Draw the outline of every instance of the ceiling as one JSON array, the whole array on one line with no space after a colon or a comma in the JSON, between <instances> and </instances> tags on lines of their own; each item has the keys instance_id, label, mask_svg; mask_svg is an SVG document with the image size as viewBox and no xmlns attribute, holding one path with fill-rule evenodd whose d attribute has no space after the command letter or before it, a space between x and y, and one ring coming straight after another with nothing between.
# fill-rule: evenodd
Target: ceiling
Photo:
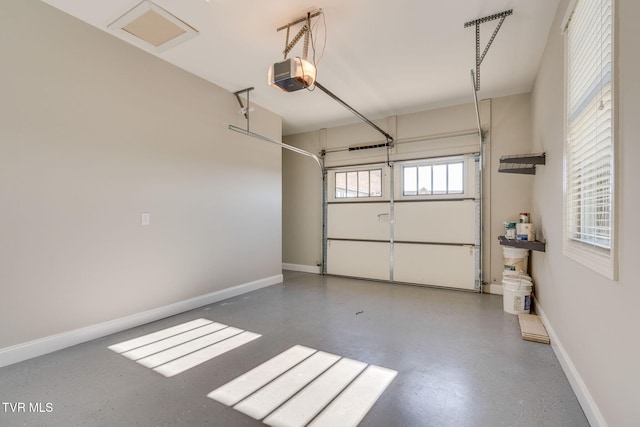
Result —
<instances>
[{"instance_id":1,"label":"ceiling","mask_svg":"<svg viewBox=\"0 0 640 427\"><path fill-rule=\"evenodd\" d=\"M479 97L486 98L526 92L531 90L559 0L276 0L153 0L160 6L198 30L199 35L163 52L135 43L139 47L177 66L232 92L254 86L250 100L283 117L283 135L357 122L357 117L319 90L285 93L268 86L267 72L270 65L283 59L286 32L277 29L319 8L323 9L326 25L326 48L317 68L319 82L365 116L371 120L444 106L470 102L473 98L470 72L475 66L475 27L463 28L466 22L511 9L514 13L505 20L482 64ZM104 31L110 32L107 25L137 4L140 0L43 0L49 4ZM498 20L480 24L482 51L490 39ZM324 23L321 17L314 19L317 56L325 38ZM301 42L291 51L290 56L302 56ZM292 28L292 36L301 27L297 25Z\"/></svg>"}]
</instances>

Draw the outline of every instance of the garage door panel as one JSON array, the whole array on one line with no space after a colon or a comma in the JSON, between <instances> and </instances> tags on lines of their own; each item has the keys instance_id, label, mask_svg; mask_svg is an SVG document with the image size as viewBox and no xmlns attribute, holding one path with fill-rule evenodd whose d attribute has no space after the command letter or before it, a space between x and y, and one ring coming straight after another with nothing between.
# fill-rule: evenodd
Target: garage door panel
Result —
<instances>
[{"instance_id":1,"label":"garage door panel","mask_svg":"<svg viewBox=\"0 0 640 427\"><path fill-rule=\"evenodd\" d=\"M378 240L389 240L389 224L388 220L389 210L389 203L337 203L328 205L328 238Z\"/></svg>"},{"instance_id":2,"label":"garage door panel","mask_svg":"<svg viewBox=\"0 0 640 427\"><path fill-rule=\"evenodd\" d=\"M382 280L389 280L389 243L367 242L329 240L327 244L327 273L331 274Z\"/></svg>"},{"instance_id":3,"label":"garage door panel","mask_svg":"<svg viewBox=\"0 0 640 427\"><path fill-rule=\"evenodd\" d=\"M418 244L405 244L395 243L394 248L394 280L400 282L467 289L474 290L475 284L475 250L473 246L430 245Z\"/></svg>"},{"instance_id":4,"label":"garage door panel","mask_svg":"<svg viewBox=\"0 0 640 427\"><path fill-rule=\"evenodd\" d=\"M477 259L475 246L478 216L477 203L474 199L476 160L470 156L461 155L453 157L417 159L398 162L389 168L379 165L361 165L329 171L329 189L332 195L335 186L335 197L330 196L327 211L326 272L330 274L416 284L475 290ZM335 175L373 169L382 167L384 174L382 197L339 197ZM352 189L356 184L347 182ZM460 179L464 183L460 191ZM342 174L340 180L344 188ZM450 194L440 194L443 190Z\"/></svg>"},{"instance_id":5,"label":"garage door panel","mask_svg":"<svg viewBox=\"0 0 640 427\"><path fill-rule=\"evenodd\" d=\"M399 241L472 244L475 240L475 226L474 222L475 210L475 204L473 200L454 201L395 203L395 239Z\"/></svg>"}]
</instances>

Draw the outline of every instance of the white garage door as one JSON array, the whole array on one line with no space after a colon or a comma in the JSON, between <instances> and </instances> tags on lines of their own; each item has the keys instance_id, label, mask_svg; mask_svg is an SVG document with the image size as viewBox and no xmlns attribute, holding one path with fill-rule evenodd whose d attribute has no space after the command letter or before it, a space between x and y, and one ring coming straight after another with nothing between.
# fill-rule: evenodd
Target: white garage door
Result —
<instances>
[{"instance_id":1,"label":"white garage door","mask_svg":"<svg viewBox=\"0 0 640 427\"><path fill-rule=\"evenodd\" d=\"M397 162L391 165L377 164L346 168L328 170L327 242L327 274L473 290L477 288L477 270L479 263L477 248L479 206L476 195L477 165L475 156L459 156L435 159Z\"/></svg>"}]
</instances>

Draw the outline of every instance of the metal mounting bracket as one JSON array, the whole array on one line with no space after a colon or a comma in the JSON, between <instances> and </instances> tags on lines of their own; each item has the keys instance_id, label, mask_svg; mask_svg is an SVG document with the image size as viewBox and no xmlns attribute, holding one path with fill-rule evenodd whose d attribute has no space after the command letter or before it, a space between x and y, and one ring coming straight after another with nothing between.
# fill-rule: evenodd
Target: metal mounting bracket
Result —
<instances>
[{"instance_id":1,"label":"metal mounting bracket","mask_svg":"<svg viewBox=\"0 0 640 427\"><path fill-rule=\"evenodd\" d=\"M247 121L247 131L249 131L249 122L250 104L249 95L250 91L254 90L254 87L250 87L248 88L234 92L234 94L240 106L240 112L243 114ZM243 93L246 93L247 106L244 105L239 95Z\"/></svg>"},{"instance_id":2,"label":"metal mounting bracket","mask_svg":"<svg viewBox=\"0 0 640 427\"><path fill-rule=\"evenodd\" d=\"M277 27L277 32L286 29L287 30L285 43L285 47L283 51L284 59L286 59L288 54L304 35L304 39L303 54L302 59L307 59L308 53L309 38L311 31L311 19L320 15L323 11L318 11L313 13L310 12L305 16L278 28ZM291 26L304 22L306 23L303 26L290 42L289 40Z\"/></svg>"},{"instance_id":3,"label":"metal mounting bracket","mask_svg":"<svg viewBox=\"0 0 640 427\"><path fill-rule=\"evenodd\" d=\"M476 91L480 91L480 66L503 23L507 16L512 15L513 9L505 11L478 19L473 21L465 22L464 27L466 28L471 26L475 26L476 58L475 81L474 85ZM482 53L480 53L480 24L492 21L500 18L499 22Z\"/></svg>"}]
</instances>

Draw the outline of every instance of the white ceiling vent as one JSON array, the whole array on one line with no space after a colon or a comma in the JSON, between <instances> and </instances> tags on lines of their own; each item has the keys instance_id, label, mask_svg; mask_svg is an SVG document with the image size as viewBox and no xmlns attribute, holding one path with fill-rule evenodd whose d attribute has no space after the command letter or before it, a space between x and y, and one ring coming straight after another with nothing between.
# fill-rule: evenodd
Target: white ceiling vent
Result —
<instances>
[{"instance_id":1,"label":"white ceiling vent","mask_svg":"<svg viewBox=\"0 0 640 427\"><path fill-rule=\"evenodd\" d=\"M197 35L198 31L166 10L149 0L144 0L108 25L109 29L124 39L136 44L142 43L148 47L159 52L164 51Z\"/></svg>"}]
</instances>

